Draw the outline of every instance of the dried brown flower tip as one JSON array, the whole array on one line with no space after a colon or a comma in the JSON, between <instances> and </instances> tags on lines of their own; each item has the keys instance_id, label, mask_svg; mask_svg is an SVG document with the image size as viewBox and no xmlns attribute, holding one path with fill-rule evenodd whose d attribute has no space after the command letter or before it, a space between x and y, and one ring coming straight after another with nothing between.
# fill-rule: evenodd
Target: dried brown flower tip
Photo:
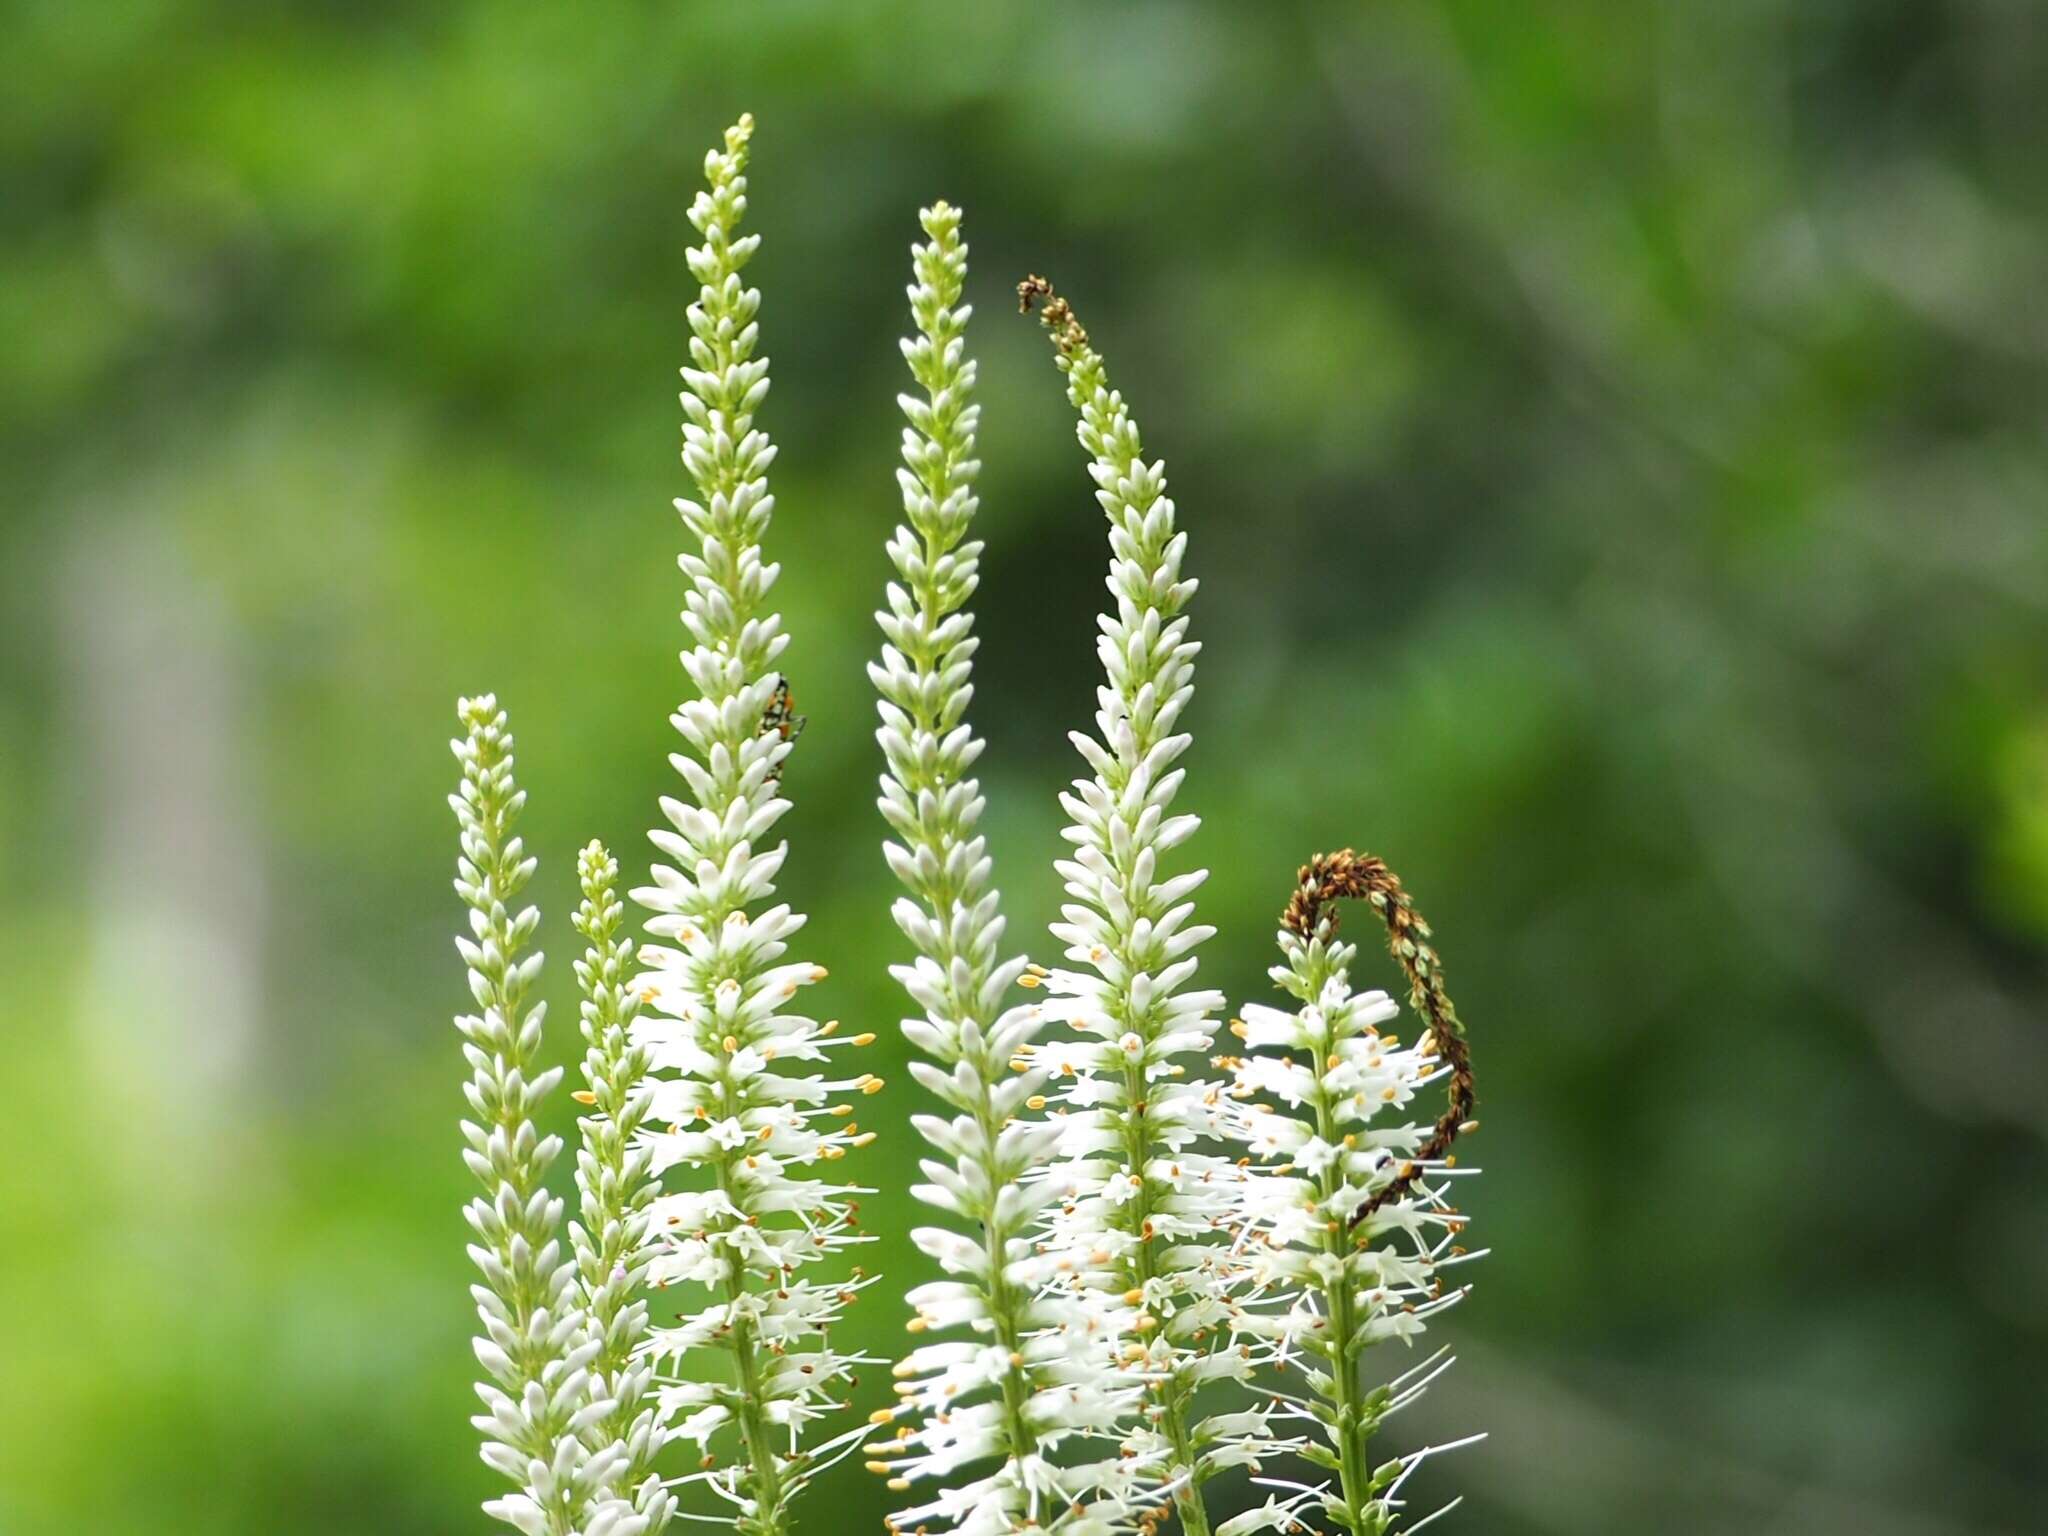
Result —
<instances>
[{"instance_id":1,"label":"dried brown flower tip","mask_svg":"<svg viewBox=\"0 0 2048 1536\"><path fill-rule=\"evenodd\" d=\"M1018 284L1020 313L1031 313L1041 300L1040 318L1062 354L1069 357L1089 347L1089 338L1067 301L1056 293L1049 279L1035 274L1028 276Z\"/></svg>"},{"instance_id":2,"label":"dried brown flower tip","mask_svg":"<svg viewBox=\"0 0 2048 1536\"><path fill-rule=\"evenodd\" d=\"M1361 1205L1348 1224L1354 1227L1374 1211L1410 1192L1423 1173L1417 1165L1442 1160L1470 1120L1476 1097L1468 1039L1444 985L1440 959L1429 941L1432 932L1395 875L1380 858L1346 849L1333 854L1319 854L1300 869L1297 886L1282 915L1282 926L1304 940L1334 935L1338 919L1333 903L1341 899L1365 899L1379 912L1387 929L1389 951L1409 979L1411 1004L1428 1025L1432 1039L1451 1072L1448 1107L1403 1173Z\"/></svg>"}]
</instances>

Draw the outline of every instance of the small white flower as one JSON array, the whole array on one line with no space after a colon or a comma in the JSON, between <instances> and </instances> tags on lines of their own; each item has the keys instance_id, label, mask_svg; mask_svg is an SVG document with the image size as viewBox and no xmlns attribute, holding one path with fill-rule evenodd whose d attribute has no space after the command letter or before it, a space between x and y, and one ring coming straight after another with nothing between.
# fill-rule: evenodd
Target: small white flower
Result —
<instances>
[{"instance_id":1,"label":"small white flower","mask_svg":"<svg viewBox=\"0 0 2048 1536\"><path fill-rule=\"evenodd\" d=\"M1321 1175L1336 1159L1337 1149L1317 1136L1312 1135L1294 1153L1293 1161L1297 1168L1312 1177Z\"/></svg>"},{"instance_id":2,"label":"small white flower","mask_svg":"<svg viewBox=\"0 0 2048 1536\"><path fill-rule=\"evenodd\" d=\"M672 1434L677 1439L695 1442L700 1448L707 1447L714 1433L731 1419L730 1410L713 1404L691 1414L673 1427Z\"/></svg>"}]
</instances>

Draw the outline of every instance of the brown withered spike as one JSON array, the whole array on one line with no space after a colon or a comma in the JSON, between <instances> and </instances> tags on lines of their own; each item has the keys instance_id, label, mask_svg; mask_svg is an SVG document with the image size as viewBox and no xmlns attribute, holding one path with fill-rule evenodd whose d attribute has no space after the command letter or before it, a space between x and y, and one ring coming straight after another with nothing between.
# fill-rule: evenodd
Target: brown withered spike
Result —
<instances>
[{"instance_id":1,"label":"brown withered spike","mask_svg":"<svg viewBox=\"0 0 2048 1536\"><path fill-rule=\"evenodd\" d=\"M1061 353L1069 357L1089 346L1089 338L1067 301L1056 293L1049 279L1035 274L1028 276L1017 285L1020 313L1031 313L1039 301L1043 300L1040 317Z\"/></svg>"},{"instance_id":2,"label":"brown withered spike","mask_svg":"<svg viewBox=\"0 0 2048 1536\"><path fill-rule=\"evenodd\" d=\"M1387 929L1390 952L1409 980L1411 1005L1427 1024L1438 1051L1451 1069L1448 1107L1412 1160L1417 1165L1443 1158L1473 1114L1475 1095L1469 1043L1444 984L1440 959L1429 942L1431 931L1397 877L1380 858L1346 849L1333 854L1319 854L1300 869L1297 886L1282 915L1282 925L1306 942L1325 924L1329 935L1337 928L1336 900L1365 899L1379 911ZM1393 1180L1364 1203L1347 1224L1352 1228L1382 1206L1409 1193L1421 1176L1419 1166Z\"/></svg>"}]
</instances>

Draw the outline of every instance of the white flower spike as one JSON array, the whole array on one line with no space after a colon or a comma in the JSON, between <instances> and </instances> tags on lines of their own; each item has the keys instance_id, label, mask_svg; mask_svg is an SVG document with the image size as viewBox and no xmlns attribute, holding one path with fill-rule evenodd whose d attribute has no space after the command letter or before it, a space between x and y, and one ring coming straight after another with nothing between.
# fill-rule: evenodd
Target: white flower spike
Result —
<instances>
[{"instance_id":1,"label":"white flower spike","mask_svg":"<svg viewBox=\"0 0 2048 1536\"><path fill-rule=\"evenodd\" d=\"M1300 1374L1308 1396L1275 1392L1297 1432L1291 1448L1335 1479L1312 1485L1261 1479L1287 1493L1227 1525L1229 1536L1266 1528L1292 1532L1316 1516L1358 1536L1382 1536L1400 1519L1405 1478L1439 1446L1371 1466L1368 1445L1383 1420L1417 1398L1451 1362L1442 1350L1383 1386L1365 1386L1365 1351L1386 1339L1413 1344L1434 1316L1462 1299L1466 1289L1445 1284L1444 1271L1476 1257L1458 1244L1467 1221L1444 1195L1456 1165L1448 1146L1473 1123L1470 1055L1425 924L1383 862L1348 852L1319 857L1304 868L1278 937L1284 960L1270 975L1299 1005L1291 1011L1249 1004L1232 1027L1249 1054L1226 1061L1234 1080L1229 1128L1253 1161L1238 1222L1251 1301L1236 1319L1236 1331L1264 1366ZM1342 896L1367 900L1382 917L1426 1032L1410 1047L1382 1029L1399 1011L1385 992L1355 993L1348 978L1356 948L1337 939L1334 901ZM1434 1127L1417 1125L1402 1112L1439 1080L1449 1083L1449 1107Z\"/></svg>"},{"instance_id":2,"label":"white flower spike","mask_svg":"<svg viewBox=\"0 0 2048 1536\"><path fill-rule=\"evenodd\" d=\"M921 213L928 242L914 247L909 300L918 333L901 344L920 393L899 398L907 420L899 479L906 519L887 547L899 576L878 619L886 641L869 674L880 696L881 809L897 840L884 843L886 860L910 892L892 911L920 958L893 971L923 1015L902 1025L921 1057L910 1071L951 1113L913 1121L935 1152L913 1193L947 1220L911 1234L949 1277L911 1291L912 1332L955 1334L917 1346L897 1367L899 1406L876 1416L905 1422L869 1463L898 1493L937 1479L940 1491L892 1515L890 1529L1000 1536L1022 1529L1086 1536L1131 1530L1155 1504L1159 1458L1118 1440L1139 1407L1140 1380L1119 1362L1117 1346L1134 1317L1119 1288L1096 1284L1109 1254L1032 1241L1035 1222L1057 1187L1028 1177L1052 1155L1062 1129L1030 1113L1042 1109L1043 1069L1013 1071L1041 1024L1039 1009L1003 1003L1027 963L999 957L1004 923L984 841L975 830L984 803L971 768L984 747L967 722L974 641L967 603L975 588L981 543L966 538L974 513L975 365L964 351L966 255L958 211L941 202Z\"/></svg>"},{"instance_id":3,"label":"white flower spike","mask_svg":"<svg viewBox=\"0 0 2048 1536\"><path fill-rule=\"evenodd\" d=\"M707 183L689 213L703 240L687 260L702 290L689 311L691 365L683 370L684 458L700 497L675 503L696 543L679 558L691 585L682 619L693 642L681 662L697 693L671 719L688 749L671 756L690 798L661 802L670 827L649 834L670 863L653 868L653 885L633 892L659 942L639 948L641 1009L630 1037L649 1051L656 1078L651 1118L661 1129L641 1132L654 1171L687 1170L689 1186L653 1201L649 1215L663 1245L648 1267L656 1287L684 1286L684 1317L651 1333L650 1352L673 1371L659 1391L665 1421L703 1450L698 1479L731 1504L741 1536L780 1536L790 1528L792 1500L820 1470L856 1449L867 1427L821 1439L816 1423L841 1408L856 1359L832 1348L830 1330L865 1279L812 1278L814 1267L859 1242L856 1187L808 1175L873 1139L849 1120L840 1096L875 1092L878 1078L819 1071L836 1052L869 1042L796 1012L796 995L825 972L786 955L805 919L772 895L788 846L767 840L788 806L780 782L794 732L786 686L774 666L787 641L768 595L780 569L760 553L773 508L765 476L775 450L752 420L768 389L767 360L755 357L759 295L740 275L759 238L741 234L751 119L744 116L706 160Z\"/></svg>"},{"instance_id":4,"label":"white flower spike","mask_svg":"<svg viewBox=\"0 0 2048 1536\"><path fill-rule=\"evenodd\" d=\"M527 1000L543 963L540 953L520 958L539 921L535 907L512 908L536 866L511 830L526 798L513 781L513 740L493 695L482 695L457 706L465 735L450 743L463 771L460 789L449 798L459 821L461 854L455 887L469 909L470 936L456 940L480 1014L456 1019L473 1076L464 1091L475 1120L464 1120L465 1160L485 1190L464 1212L478 1239L469 1250L486 1283L471 1288L484 1330L473 1347L490 1379L476 1386L486 1412L472 1420L484 1436L483 1460L513 1483L514 1491L485 1505L486 1512L528 1536L645 1536L650 1521L611 1493L630 1458L605 1428L616 1404L593 1389L592 1368L602 1348L583 1310L575 1260L564 1259L558 1235L564 1207L543 1182L562 1142L538 1134L533 1113L561 1079L561 1068L538 1069L545 1005Z\"/></svg>"},{"instance_id":5,"label":"white flower spike","mask_svg":"<svg viewBox=\"0 0 2048 1536\"><path fill-rule=\"evenodd\" d=\"M665 1529L676 1503L654 1471L654 1458L664 1442L652 1389L652 1364L638 1349L649 1327L643 1290L656 1249L650 1236L648 1206L660 1190L650 1171L650 1150L638 1136L652 1105L649 1050L628 1037L640 1000L629 984L634 944L621 932L625 910L615 893L618 865L599 842L591 842L578 857L582 899L574 923L590 946L576 965L582 1031L587 1047L582 1068L587 1087L571 1096L594 1111L578 1120L582 1138L577 1170L582 1220L571 1223L570 1234L599 1352L593 1364L593 1397L610 1399L615 1407L597 1427L605 1443L619 1442L627 1456L619 1487L646 1520L648 1536Z\"/></svg>"},{"instance_id":6,"label":"white flower spike","mask_svg":"<svg viewBox=\"0 0 2048 1536\"><path fill-rule=\"evenodd\" d=\"M1072 855L1056 863L1069 899L1051 930L1073 967L1047 973L1047 1017L1069 1025L1078 1039L1037 1049L1031 1060L1054 1074L1066 1127L1048 1226L1055 1243L1106 1249L1117 1279L1142 1309L1136 1361L1150 1381L1143 1420L1168 1463L1175 1507L1187 1536L1209 1536L1202 1485L1227 1466L1254 1463L1273 1445L1262 1410L1201 1421L1195 1396L1210 1381L1249 1379L1250 1361L1228 1345L1237 1271L1229 1262L1226 1223L1237 1206L1235 1165L1205 1148L1217 1136L1222 1085L1203 1078L1221 993L1188 989L1198 967L1193 951L1215 931L1194 921L1193 895L1207 871L1167 872L1172 853L1196 831L1198 818L1170 811L1185 772L1175 766L1191 739L1176 728L1192 693L1195 654L1184 610L1197 584L1181 574L1187 534L1177 529L1162 462L1146 460L1137 427L1070 306L1040 277L1018 287L1024 308L1039 306L1080 418L1077 429L1109 528L1111 608L1097 622L1105 682L1097 689L1096 735L1070 734L1091 773L1061 797Z\"/></svg>"}]
</instances>

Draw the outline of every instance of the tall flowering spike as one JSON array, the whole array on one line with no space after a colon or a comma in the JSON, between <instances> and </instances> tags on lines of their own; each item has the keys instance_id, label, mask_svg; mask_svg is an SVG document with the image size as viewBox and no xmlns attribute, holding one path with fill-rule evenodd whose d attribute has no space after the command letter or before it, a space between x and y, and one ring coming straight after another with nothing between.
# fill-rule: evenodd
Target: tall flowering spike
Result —
<instances>
[{"instance_id":1,"label":"tall flowering spike","mask_svg":"<svg viewBox=\"0 0 2048 1536\"><path fill-rule=\"evenodd\" d=\"M1064 1197L1049 1221L1058 1241L1094 1243L1111 1251L1120 1283L1142 1300L1143 1367L1152 1380L1145 1417L1169 1461L1181 1523L1190 1536L1209 1532L1200 1486L1224 1466L1254 1461L1269 1445L1263 1410L1199 1421L1193 1398L1206 1381L1247 1377L1244 1356L1222 1345L1235 1304L1227 1245L1217 1239L1233 1206L1234 1164L1197 1149L1217 1133L1221 1086L1203 1079L1220 992L1187 989L1197 971L1194 950L1215 931L1194 921L1193 895L1207 871L1167 872L1172 852L1197 829L1197 817L1170 812L1185 771L1175 766L1191 739L1175 728L1191 696L1196 643L1187 638L1186 606L1197 584L1181 574L1187 534L1178 531L1161 461L1146 459L1137 427L1071 308L1035 277L1018 290L1025 309L1041 303L1109 528L1111 609L1099 621L1098 653L1106 674L1097 694L1096 735L1071 734L1090 772L1061 797L1072 855L1056 864L1069 898L1051 931L1074 968L1049 972L1047 1016L1070 1024L1078 1040L1037 1049L1032 1060L1057 1072L1069 1132L1062 1145Z\"/></svg>"},{"instance_id":2,"label":"tall flowering spike","mask_svg":"<svg viewBox=\"0 0 2048 1536\"><path fill-rule=\"evenodd\" d=\"M661 1244L648 1278L684 1304L680 1323L652 1330L651 1354L674 1370L659 1392L666 1421L704 1452L701 1480L735 1506L737 1531L762 1536L790 1529L792 1500L815 1473L856 1448L866 1427L820 1441L815 1421L839 1407L856 1359L833 1350L828 1333L862 1282L811 1278L813 1267L858 1241L855 1188L805 1175L869 1141L833 1096L879 1089L870 1074L836 1078L815 1071L836 1048L867 1043L794 1011L797 993L825 972L785 955L804 918L772 898L787 844L767 840L790 803L779 792L791 740L786 688L773 666L787 642L767 596L779 570L760 555L773 507L765 476L774 451L752 417L768 390L767 361L754 356L760 295L740 277L759 240L741 233L751 119L744 116L706 160L707 183L689 213L703 240L687 257L701 293L689 310L691 365L683 369L684 458L700 497L675 503L696 543L678 561L691 582L682 619L693 643L681 660L696 693L671 718L687 749L671 756L690 798L661 802L669 826L649 835L668 860L633 897L653 914L646 928L665 943L640 947L642 1010L629 1032L649 1053L657 1076L651 1119L665 1129L641 1131L652 1171L687 1170L687 1190L659 1197L649 1211Z\"/></svg>"},{"instance_id":3,"label":"tall flowering spike","mask_svg":"<svg viewBox=\"0 0 2048 1536\"><path fill-rule=\"evenodd\" d=\"M1435 1314L1463 1299L1465 1288L1445 1286L1442 1271L1473 1257L1456 1242L1467 1221L1444 1197L1452 1167L1438 1129L1415 1124L1405 1111L1439 1079L1449 1083L1451 1135L1466 1127L1472 1101L1469 1057L1425 925L1385 864L1346 852L1307 865L1278 937L1284 961L1270 975L1300 1006L1290 1011L1249 1004L1232 1027L1252 1054L1226 1062L1234 1076L1229 1129L1252 1159L1240 1220L1248 1279L1266 1298L1239 1315L1236 1334L1264 1366L1298 1369L1309 1389L1307 1398L1283 1397L1298 1453L1335 1478L1314 1485L1283 1484L1287 1495L1226 1525L1223 1536L1269 1527L1289 1532L1314 1513L1359 1536L1378 1536L1399 1521L1406 1478L1437 1447L1372 1466L1368 1444L1383 1420L1416 1398L1452 1362L1442 1350L1383 1386L1364 1385L1364 1356L1371 1346L1389 1338L1412 1344ZM1428 1028L1411 1047L1383 1029L1399 1012L1385 992L1356 993L1348 980L1356 949L1336 937L1335 897L1367 899L1387 924L1391 952L1409 977L1412 999Z\"/></svg>"},{"instance_id":4,"label":"tall flowering spike","mask_svg":"<svg viewBox=\"0 0 2048 1536\"><path fill-rule=\"evenodd\" d=\"M628 1036L641 1000L628 984L634 944L622 932L624 908L615 893L618 863L594 841L581 852L578 869L582 898L574 923L589 945L576 967L585 1053L582 1070L587 1087L573 1096L592 1110L578 1121L582 1137L577 1170L582 1219L569 1230L598 1353L593 1363L594 1396L611 1399L614 1410L594 1428L601 1444L622 1444L626 1458L619 1485L646 1519L649 1536L665 1528L676 1504L652 1466L663 1439L653 1398L651 1364L634 1355L648 1328L647 1305L639 1296L655 1251L650 1238L648 1208L659 1189L649 1170L651 1151L638 1137L653 1101L649 1049Z\"/></svg>"},{"instance_id":5,"label":"tall flowering spike","mask_svg":"<svg viewBox=\"0 0 2048 1536\"><path fill-rule=\"evenodd\" d=\"M486 1191L464 1210L478 1240L469 1250L486 1283L472 1288L483 1330L473 1347L489 1378L476 1387L486 1411L472 1420L483 1435L482 1459L512 1482L516 1491L484 1505L487 1512L529 1536L641 1536L648 1522L609 1493L627 1457L601 1429L615 1405L596 1390L591 1368L602 1347L586 1326L574 1261L564 1259L558 1235L564 1206L545 1188L545 1173L561 1149L560 1138L538 1134L533 1113L561 1079L561 1068L538 1069L545 1006L529 999L543 956L520 957L539 922L536 908L515 906L536 865L511 830L526 798L513 781L513 742L493 695L461 700L457 712L466 734L450 743L463 771L460 789L450 799L461 829L456 889L468 907L470 935L456 940L480 1014L456 1018L473 1075L464 1092L475 1120L464 1120L465 1160Z\"/></svg>"},{"instance_id":6,"label":"tall flowering spike","mask_svg":"<svg viewBox=\"0 0 2048 1536\"><path fill-rule=\"evenodd\" d=\"M1023 1529L1079 1533L1127 1530L1142 1516L1140 1482L1156 1482L1156 1457L1121 1454L1116 1428L1137 1410L1138 1382L1115 1358L1131 1309L1115 1290L1093 1284L1104 1255L1034 1245L1033 1228L1057 1187L1032 1176L1053 1153L1061 1128L1023 1112L1042 1108L1043 1069L1010 1070L1041 1024L1037 1008L1004 1005L1026 962L999 956L1004 923L984 841L975 830L984 802L971 770L984 745L966 722L974 641L967 603L975 588L981 543L966 538L974 513L975 365L963 348L969 309L960 302L968 261L958 211L941 202L920 215L930 241L914 247L909 299L917 333L901 346L920 393L899 397L907 422L899 480L908 526L897 527L887 549L901 579L888 585L881 658L868 669L878 694L885 765L879 807L897 838L883 845L888 863L910 892L892 911L920 958L893 971L923 1015L901 1026L922 1057L910 1071L950 1112L914 1117L917 1134L936 1151L913 1193L947 1219L911 1235L949 1277L911 1291L912 1331L954 1334L918 1345L896 1368L899 1415L914 1424L869 1462L898 1492L932 1479L940 1491L891 1517L890 1528L997 1534Z\"/></svg>"}]
</instances>

